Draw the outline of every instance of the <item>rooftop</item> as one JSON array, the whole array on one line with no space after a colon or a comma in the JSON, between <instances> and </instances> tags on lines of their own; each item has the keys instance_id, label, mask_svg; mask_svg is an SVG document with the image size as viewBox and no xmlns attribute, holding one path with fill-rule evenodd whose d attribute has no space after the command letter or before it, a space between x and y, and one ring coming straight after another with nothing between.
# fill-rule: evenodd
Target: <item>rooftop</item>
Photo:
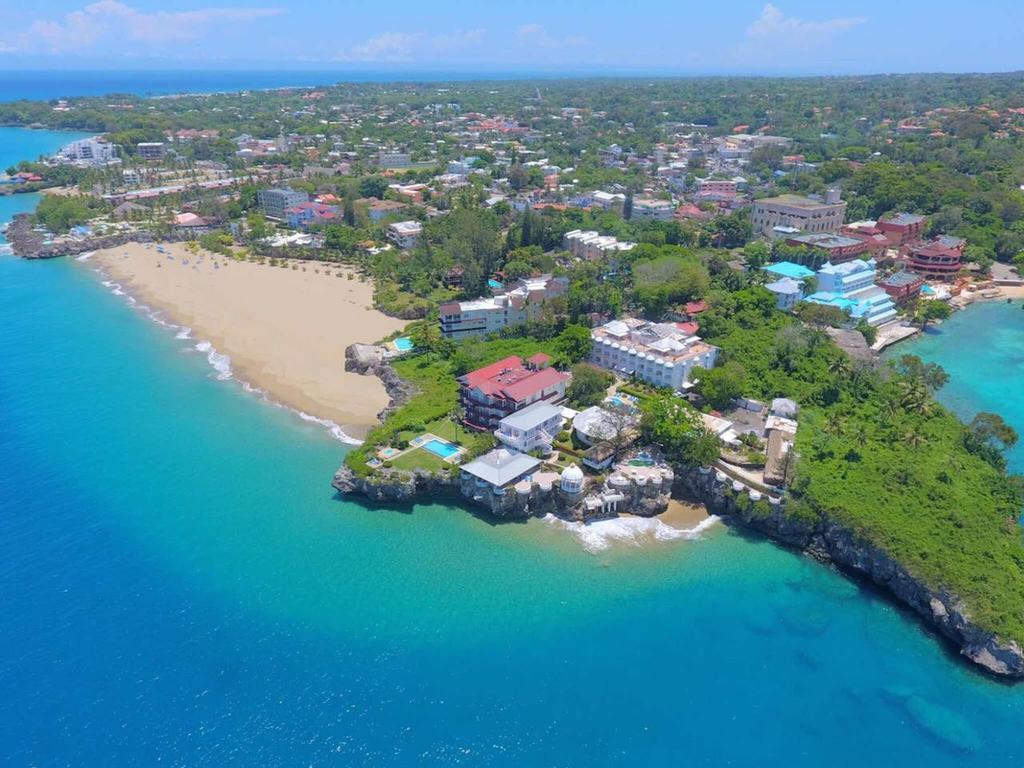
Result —
<instances>
[{"instance_id":1,"label":"rooftop","mask_svg":"<svg viewBox=\"0 0 1024 768\"><path fill-rule=\"evenodd\" d=\"M500 420L499 425L521 430L529 430L557 416L560 418L562 414L562 407L554 405L545 401L539 401Z\"/></svg>"},{"instance_id":2,"label":"rooftop","mask_svg":"<svg viewBox=\"0 0 1024 768\"><path fill-rule=\"evenodd\" d=\"M785 194L777 196L755 200L755 204L768 204L783 205L792 207L803 208L810 210L821 208L829 208L839 205L846 204L841 201L837 203L827 203L822 200L817 200L799 195L791 194Z\"/></svg>"},{"instance_id":3,"label":"rooftop","mask_svg":"<svg viewBox=\"0 0 1024 768\"><path fill-rule=\"evenodd\" d=\"M540 465L541 461L528 455L504 448L500 448L490 452L479 458L462 466L462 470L496 487L503 487L525 475Z\"/></svg>"},{"instance_id":4,"label":"rooftop","mask_svg":"<svg viewBox=\"0 0 1024 768\"><path fill-rule=\"evenodd\" d=\"M785 261L768 265L762 268L766 271L786 277L798 280L814 276L815 272L808 268L792 262Z\"/></svg>"}]
</instances>

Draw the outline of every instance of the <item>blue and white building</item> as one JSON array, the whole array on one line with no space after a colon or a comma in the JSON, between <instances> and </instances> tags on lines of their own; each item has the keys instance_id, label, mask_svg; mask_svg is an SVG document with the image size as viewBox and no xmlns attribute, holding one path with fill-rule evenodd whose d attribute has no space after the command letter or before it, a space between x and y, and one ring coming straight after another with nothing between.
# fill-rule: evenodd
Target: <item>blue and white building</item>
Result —
<instances>
[{"instance_id":1,"label":"blue and white building","mask_svg":"<svg viewBox=\"0 0 1024 768\"><path fill-rule=\"evenodd\" d=\"M875 327L895 318L897 314L896 306L889 294L875 284L876 272L876 263L873 259L866 261L859 259L836 265L827 264L817 272L817 292L808 297L807 301L822 305L836 307L848 313L854 322L865 321Z\"/></svg>"}]
</instances>

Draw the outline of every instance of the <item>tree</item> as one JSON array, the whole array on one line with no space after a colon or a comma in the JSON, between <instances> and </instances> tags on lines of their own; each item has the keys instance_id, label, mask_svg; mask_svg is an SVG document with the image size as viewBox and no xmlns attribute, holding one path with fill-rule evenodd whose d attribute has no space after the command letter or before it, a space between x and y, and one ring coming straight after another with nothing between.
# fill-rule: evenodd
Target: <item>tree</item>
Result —
<instances>
[{"instance_id":1,"label":"tree","mask_svg":"<svg viewBox=\"0 0 1024 768\"><path fill-rule=\"evenodd\" d=\"M364 178L360 181L358 186L359 194L363 197L372 197L382 199L388 188L388 181L381 176L373 175Z\"/></svg>"},{"instance_id":2,"label":"tree","mask_svg":"<svg viewBox=\"0 0 1024 768\"><path fill-rule=\"evenodd\" d=\"M980 412L973 419L967 427L964 438L964 446L971 452L979 456L1001 471L1005 470L1006 462L1003 453L1018 443L1018 433L997 414L986 412Z\"/></svg>"},{"instance_id":3,"label":"tree","mask_svg":"<svg viewBox=\"0 0 1024 768\"><path fill-rule=\"evenodd\" d=\"M271 230L265 218L262 214L252 213L247 216L247 223L250 240L261 240L269 236Z\"/></svg>"},{"instance_id":4,"label":"tree","mask_svg":"<svg viewBox=\"0 0 1024 768\"><path fill-rule=\"evenodd\" d=\"M626 220L630 220L632 216L634 204L633 193L632 188L626 191L623 207L623 218Z\"/></svg>"},{"instance_id":5,"label":"tree","mask_svg":"<svg viewBox=\"0 0 1024 768\"><path fill-rule=\"evenodd\" d=\"M669 460L691 466L708 466L718 459L720 448L717 438L704 428L695 409L682 399L669 394L662 394L646 399L642 406L641 429L644 438L661 446Z\"/></svg>"},{"instance_id":6,"label":"tree","mask_svg":"<svg viewBox=\"0 0 1024 768\"><path fill-rule=\"evenodd\" d=\"M951 315L952 311L950 307L947 303L936 300L929 300L921 303L917 312L917 318L923 329L927 326L929 322L945 320Z\"/></svg>"},{"instance_id":7,"label":"tree","mask_svg":"<svg viewBox=\"0 0 1024 768\"><path fill-rule=\"evenodd\" d=\"M566 397L569 403L575 408L582 409L601 404L608 388L614 380L613 376L609 373L593 366L581 363L571 366L572 379L566 391Z\"/></svg>"},{"instance_id":8,"label":"tree","mask_svg":"<svg viewBox=\"0 0 1024 768\"><path fill-rule=\"evenodd\" d=\"M569 325L561 333L555 341L555 347L561 360L567 363L576 363L585 359L589 356L593 343L590 330L584 326L576 325Z\"/></svg>"},{"instance_id":9,"label":"tree","mask_svg":"<svg viewBox=\"0 0 1024 768\"><path fill-rule=\"evenodd\" d=\"M761 240L757 240L746 244L743 249L743 255L747 265L751 269L759 269L771 260L771 250L767 243Z\"/></svg>"},{"instance_id":10,"label":"tree","mask_svg":"<svg viewBox=\"0 0 1024 768\"><path fill-rule=\"evenodd\" d=\"M741 363L731 361L712 369L695 368L692 372L693 379L697 381L696 389L713 409L722 410L729 408L733 400L744 393L746 373Z\"/></svg>"},{"instance_id":11,"label":"tree","mask_svg":"<svg viewBox=\"0 0 1024 768\"><path fill-rule=\"evenodd\" d=\"M411 339L416 348L428 352L436 351L441 341L441 334L436 323L432 321L428 321L420 324L415 327L410 334Z\"/></svg>"}]
</instances>

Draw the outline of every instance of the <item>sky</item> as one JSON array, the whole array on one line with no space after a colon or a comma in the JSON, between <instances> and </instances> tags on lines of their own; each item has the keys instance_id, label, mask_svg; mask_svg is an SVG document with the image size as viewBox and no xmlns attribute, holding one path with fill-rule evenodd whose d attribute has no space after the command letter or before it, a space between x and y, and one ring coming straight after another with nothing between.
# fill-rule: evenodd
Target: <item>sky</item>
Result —
<instances>
[{"instance_id":1,"label":"sky","mask_svg":"<svg viewBox=\"0 0 1024 768\"><path fill-rule=\"evenodd\" d=\"M893 72L983 72L1024 70L1024 0L974 0L968 4L946 0L864 0L841 3L823 0L524 0L508 3L491 0L390 0L380 3L352 0L50 0L34 3L0 0L0 69L288 69L579 74L859 74Z\"/></svg>"}]
</instances>

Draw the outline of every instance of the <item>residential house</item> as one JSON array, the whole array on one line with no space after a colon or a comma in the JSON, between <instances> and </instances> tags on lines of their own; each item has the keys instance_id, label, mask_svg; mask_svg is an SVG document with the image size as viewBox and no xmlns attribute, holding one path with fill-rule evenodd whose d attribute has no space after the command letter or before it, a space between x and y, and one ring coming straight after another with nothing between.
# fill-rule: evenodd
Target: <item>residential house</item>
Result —
<instances>
[{"instance_id":1,"label":"residential house","mask_svg":"<svg viewBox=\"0 0 1024 768\"><path fill-rule=\"evenodd\" d=\"M539 450L546 454L550 452L554 441L561 430L563 421L562 408L547 401L539 401L500 420L495 435L497 439L510 448L525 453Z\"/></svg>"},{"instance_id":2,"label":"residential house","mask_svg":"<svg viewBox=\"0 0 1024 768\"><path fill-rule=\"evenodd\" d=\"M867 241L861 239L838 234L824 233L807 233L786 237L785 243L791 246L798 247L802 246L823 252L831 263L841 263L867 254L869 250L869 245Z\"/></svg>"},{"instance_id":3,"label":"residential house","mask_svg":"<svg viewBox=\"0 0 1024 768\"><path fill-rule=\"evenodd\" d=\"M539 401L558 403L564 399L566 386L571 377L550 367L547 355L539 355L526 360L516 356L508 357L460 377L460 402L464 410L466 425L483 430L495 430L503 418Z\"/></svg>"}]
</instances>

